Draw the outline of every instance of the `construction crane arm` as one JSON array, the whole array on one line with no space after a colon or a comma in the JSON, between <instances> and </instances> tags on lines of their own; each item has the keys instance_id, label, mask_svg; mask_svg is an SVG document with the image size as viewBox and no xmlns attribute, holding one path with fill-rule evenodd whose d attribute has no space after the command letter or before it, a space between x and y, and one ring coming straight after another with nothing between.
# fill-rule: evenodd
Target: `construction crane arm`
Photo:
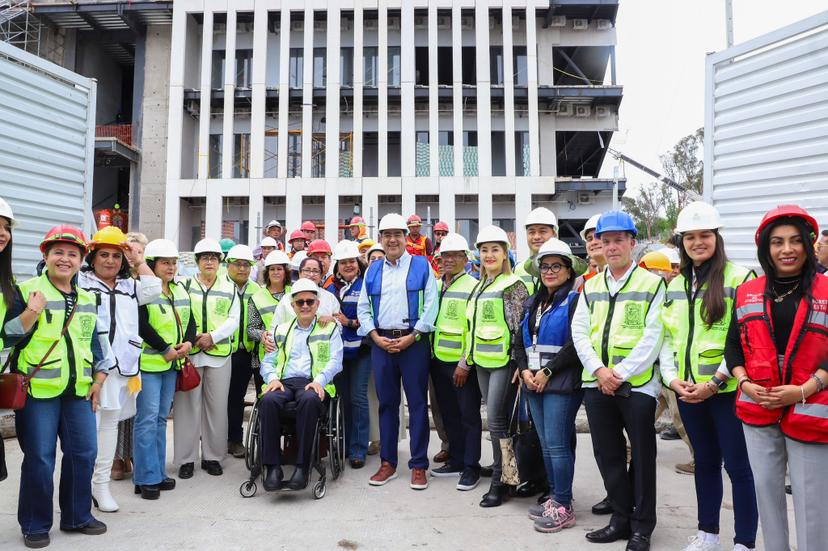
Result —
<instances>
[{"instance_id":1,"label":"construction crane arm","mask_svg":"<svg viewBox=\"0 0 828 551\"><path fill-rule=\"evenodd\" d=\"M692 201L699 201L704 199L698 193L642 164L620 152L608 147L608 152L615 158L628 163L680 192L685 193Z\"/></svg>"}]
</instances>

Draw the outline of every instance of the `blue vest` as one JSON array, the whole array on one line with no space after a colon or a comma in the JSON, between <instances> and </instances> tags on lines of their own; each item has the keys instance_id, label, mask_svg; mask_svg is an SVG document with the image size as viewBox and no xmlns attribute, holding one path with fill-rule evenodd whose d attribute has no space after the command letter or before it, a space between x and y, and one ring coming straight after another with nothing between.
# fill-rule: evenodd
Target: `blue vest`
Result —
<instances>
[{"instance_id":1,"label":"blue vest","mask_svg":"<svg viewBox=\"0 0 828 551\"><path fill-rule=\"evenodd\" d=\"M360 277L355 280L345 295L340 300L342 314L343 314L350 320L357 320L357 306L358 300L363 284L363 279ZM357 329L348 327L342 327L341 335L343 343L343 359L347 360L356 358L359 348L363 342L363 338L357 334ZM339 294L334 284L330 284L326 289L339 298Z\"/></svg>"},{"instance_id":2,"label":"blue vest","mask_svg":"<svg viewBox=\"0 0 828 551\"><path fill-rule=\"evenodd\" d=\"M412 330L419 319L423 306L423 297L428 280L432 275L431 269L426 257L412 255L406 280L406 290L408 302L408 319L404 320ZM375 324L377 323L382 287L382 277L384 261L371 263L365 275L365 286L372 309L372 314ZM376 328L385 329L380 327Z\"/></svg>"},{"instance_id":3,"label":"blue vest","mask_svg":"<svg viewBox=\"0 0 828 551\"><path fill-rule=\"evenodd\" d=\"M569 309L571 301L577 301L579 296L578 291L571 291L561 302L542 315L540 322L540 328L536 327L537 333L537 340L534 344L529 327L529 317L532 313L528 311L521 324L524 345L528 356L533 350L538 352L541 368L547 365L567 342L571 339L571 330L569 316ZM547 385L545 391L549 391L551 385Z\"/></svg>"}]
</instances>

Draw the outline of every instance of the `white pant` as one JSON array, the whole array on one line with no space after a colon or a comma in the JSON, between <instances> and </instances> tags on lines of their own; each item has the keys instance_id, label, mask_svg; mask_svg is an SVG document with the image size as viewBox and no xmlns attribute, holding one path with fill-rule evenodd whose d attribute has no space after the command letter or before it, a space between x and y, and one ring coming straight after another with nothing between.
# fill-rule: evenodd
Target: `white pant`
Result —
<instances>
[{"instance_id":1,"label":"white pant","mask_svg":"<svg viewBox=\"0 0 828 551\"><path fill-rule=\"evenodd\" d=\"M231 359L229 355L220 367L196 367L201 377L201 383L194 389L187 392L175 392L173 405L174 427L174 463L178 465L197 462L199 453L199 440L201 444L201 460L222 461L227 451L228 425L227 411L229 389L231 374Z\"/></svg>"},{"instance_id":2,"label":"white pant","mask_svg":"<svg viewBox=\"0 0 828 551\"><path fill-rule=\"evenodd\" d=\"M120 418L121 409L109 409L105 410L99 408L96 414L97 430L97 445L98 451L93 473L92 483L97 484L103 484L110 482L111 470L117 445L119 416Z\"/></svg>"}]
</instances>

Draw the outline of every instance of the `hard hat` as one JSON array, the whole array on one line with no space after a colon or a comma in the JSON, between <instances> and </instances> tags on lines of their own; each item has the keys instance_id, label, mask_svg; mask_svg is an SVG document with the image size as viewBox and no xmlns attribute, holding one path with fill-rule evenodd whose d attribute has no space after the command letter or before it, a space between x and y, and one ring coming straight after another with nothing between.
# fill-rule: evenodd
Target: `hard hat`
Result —
<instances>
[{"instance_id":1,"label":"hard hat","mask_svg":"<svg viewBox=\"0 0 828 551\"><path fill-rule=\"evenodd\" d=\"M12 228L16 227L17 223L14 217L13 212L10 206L7 201L0 197L0 216L4 217L8 219Z\"/></svg>"},{"instance_id":2,"label":"hard hat","mask_svg":"<svg viewBox=\"0 0 828 551\"><path fill-rule=\"evenodd\" d=\"M354 216L351 220L349 224L349 226L363 226L366 224L365 223L364 219L360 216Z\"/></svg>"},{"instance_id":3,"label":"hard hat","mask_svg":"<svg viewBox=\"0 0 828 551\"><path fill-rule=\"evenodd\" d=\"M486 226L479 232L474 246L479 249L480 245L491 242L503 243L508 251L510 247L510 242L506 233L502 228L494 225Z\"/></svg>"},{"instance_id":4,"label":"hard hat","mask_svg":"<svg viewBox=\"0 0 828 551\"><path fill-rule=\"evenodd\" d=\"M597 226L598 221L600 218L601 214L596 214L589 218L585 225L583 229L579 232L582 240L586 241L586 233L590 230L595 230Z\"/></svg>"},{"instance_id":5,"label":"hard hat","mask_svg":"<svg viewBox=\"0 0 828 551\"><path fill-rule=\"evenodd\" d=\"M301 223L300 229L303 231L316 231L316 227L314 223L310 221L305 221Z\"/></svg>"},{"instance_id":6,"label":"hard hat","mask_svg":"<svg viewBox=\"0 0 828 551\"><path fill-rule=\"evenodd\" d=\"M267 247L278 248L278 242L273 238L268 236L263 238L260 243L260 247Z\"/></svg>"},{"instance_id":7,"label":"hard hat","mask_svg":"<svg viewBox=\"0 0 828 551\"><path fill-rule=\"evenodd\" d=\"M755 234L755 243L759 246L760 235L765 228L778 219L792 217L801 219L812 228L812 241L815 242L819 235L819 228L815 219L804 209L796 205L780 205L765 214Z\"/></svg>"},{"instance_id":8,"label":"hard hat","mask_svg":"<svg viewBox=\"0 0 828 551\"><path fill-rule=\"evenodd\" d=\"M639 261L639 266L649 269L661 270L667 272L672 272L672 266L669 258L661 252L657 251L652 251L645 254Z\"/></svg>"},{"instance_id":9,"label":"hard hat","mask_svg":"<svg viewBox=\"0 0 828 551\"><path fill-rule=\"evenodd\" d=\"M87 251L87 240L81 229L74 226L61 224L49 230L40 244L40 250L44 255L48 246L54 243L66 243L75 245L82 249L84 255Z\"/></svg>"},{"instance_id":10,"label":"hard hat","mask_svg":"<svg viewBox=\"0 0 828 551\"><path fill-rule=\"evenodd\" d=\"M291 242L298 239L306 240L306 238L302 230L294 230L290 235L288 241ZM273 238L268 238L271 239Z\"/></svg>"},{"instance_id":11,"label":"hard hat","mask_svg":"<svg viewBox=\"0 0 828 551\"><path fill-rule=\"evenodd\" d=\"M219 242L222 254L223 253L227 253L235 244L235 243L232 239L228 238L224 238L219 241Z\"/></svg>"},{"instance_id":12,"label":"hard hat","mask_svg":"<svg viewBox=\"0 0 828 551\"><path fill-rule=\"evenodd\" d=\"M317 239L310 242L307 251L307 253L309 256L315 253L323 253L332 254L331 248L328 242L321 239Z\"/></svg>"},{"instance_id":13,"label":"hard hat","mask_svg":"<svg viewBox=\"0 0 828 551\"><path fill-rule=\"evenodd\" d=\"M422 220L420 216L415 214L413 214L407 218L407 226L421 226L422 224Z\"/></svg>"},{"instance_id":14,"label":"hard hat","mask_svg":"<svg viewBox=\"0 0 828 551\"><path fill-rule=\"evenodd\" d=\"M362 253L363 253L372 247L374 247L377 243L370 239L365 239L360 243L358 245L358 250Z\"/></svg>"},{"instance_id":15,"label":"hard hat","mask_svg":"<svg viewBox=\"0 0 828 551\"><path fill-rule=\"evenodd\" d=\"M577 276L586 272L588 268L587 263L578 256L573 254L569 245L557 238L549 238L540 248L535 256L531 261L535 270L537 270L533 275L539 274L539 269L540 261L545 257L553 255L563 257L568 259L573 273Z\"/></svg>"},{"instance_id":16,"label":"hard hat","mask_svg":"<svg viewBox=\"0 0 828 551\"><path fill-rule=\"evenodd\" d=\"M381 233L386 230L401 230L407 233L408 229L405 219L400 215L396 213L389 213L381 218L378 230Z\"/></svg>"},{"instance_id":17,"label":"hard hat","mask_svg":"<svg viewBox=\"0 0 828 551\"><path fill-rule=\"evenodd\" d=\"M252 265L255 261L252 251L249 246L243 244L234 245L227 253L226 258L228 259L249 261Z\"/></svg>"},{"instance_id":18,"label":"hard hat","mask_svg":"<svg viewBox=\"0 0 828 551\"><path fill-rule=\"evenodd\" d=\"M126 236L117 226L108 226L100 230L93 235L92 239L88 244L90 251L105 245L115 246L124 250L128 250L127 240Z\"/></svg>"},{"instance_id":19,"label":"hard hat","mask_svg":"<svg viewBox=\"0 0 828 551\"><path fill-rule=\"evenodd\" d=\"M147 243L144 253L144 257L149 260L161 258L179 258L179 252L175 243L167 239L156 239Z\"/></svg>"},{"instance_id":20,"label":"hard hat","mask_svg":"<svg viewBox=\"0 0 828 551\"><path fill-rule=\"evenodd\" d=\"M633 220L628 213L620 211L609 211L602 214L598 220L595 233L599 236L606 232L620 231L621 232L631 232L633 236L637 236L637 229Z\"/></svg>"},{"instance_id":21,"label":"hard hat","mask_svg":"<svg viewBox=\"0 0 828 551\"><path fill-rule=\"evenodd\" d=\"M210 252L218 254L222 254L223 252L222 248L218 241L210 238L204 238L196 243L194 250L194 254L197 255L204 253Z\"/></svg>"},{"instance_id":22,"label":"hard hat","mask_svg":"<svg viewBox=\"0 0 828 551\"><path fill-rule=\"evenodd\" d=\"M545 207L538 207L530 212L526 219L525 226L527 228L531 225L545 225L550 226L557 231L558 225L557 219L554 213Z\"/></svg>"},{"instance_id":23,"label":"hard hat","mask_svg":"<svg viewBox=\"0 0 828 551\"><path fill-rule=\"evenodd\" d=\"M671 264L681 264L680 258L680 254L678 249L670 247L665 247L658 250L657 252L664 254L669 260Z\"/></svg>"},{"instance_id":24,"label":"hard hat","mask_svg":"<svg viewBox=\"0 0 828 551\"><path fill-rule=\"evenodd\" d=\"M266 226L266 230L270 229L272 227L278 227L281 229L282 227L279 221L274 219L269 222L268 222Z\"/></svg>"},{"instance_id":25,"label":"hard hat","mask_svg":"<svg viewBox=\"0 0 828 551\"><path fill-rule=\"evenodd\" d=\"M318 294L320 289L318 285L310 279L306 278L301 278L292 284L291 289L291 294L294 298L298 293L305 292L310 292Z\"/></svg>"},{"instance_id":26,"label":"hard hat","mask_svg":"<svg viewBox=\"0 0 828 551\"><path fill-rule=\"evenodd\" d=\"M436 222L433 228L434 233L435 232L440 231L451 232L447 223L443 221L440 221Z\"/></svg>"},{"instance_id":27,"label":"hard hat","mask_svg":"<svg viewBox=\"0 0 828 551\"><path fill-rule=\"evenodd\" d=\"M688 231L701 230L717 230L724 227L718 211L714 206L702 201L694 201L689 204L679 212L675 229L676 233L683 233Z\"/></svg>"},{"instance_id":28,"label":"hard hat","mask_svg":"<svg viewBox=\"0 0 828 551\"><path fill-rule=\"evenodd\" d=\"M333 261L338 261L348 259L355 259L360 257L360 253L359 248L356 242L348 240L343 240L336 245L333 256Z\"/></svg>"},{"instance_id":29,"label":"hard hat","mask_svg":"<svg viewBox=\"0 0 828 551\"><path fill-rule=\"evenodd\" d=\"M377 251L385 253L384 249L380 243L376 243L373 245L365 252L366 258L370 257L373 252Z\"/></svg>"},{"instance_id":30,"label":"hard hat","mask_svg":"<svg viewBox=\"0 0 828 551\"><path fill-rule=\"evenodd\" d=\"M268 267L272 265L290 265L291 261L285 252L278 250L274 250L267 255L264 261L264 266Z\"/></svg>"},{"instance_id":31,"label":"hard hat","mask_svg":"<svg viewBox=\"0 0 828 551\"><path fill-rule=\"evenodd\" d=\"M290 266L292 270L298 271L300 267L302 261L308 256L305 250L297 251L292 258Z\"/></svg>"},{"instance_id":32,"label":"hard hat","mask_svg":"<svg viewBox=\"0 0 828 551\"><path fill-rule=\"evenodd\" d=\"M468 255L469 251L468 241L461 234L455 233L448 233L443 239L440 244L439 253L448 252L462 252Z\"/></svg>"}]
</instances>

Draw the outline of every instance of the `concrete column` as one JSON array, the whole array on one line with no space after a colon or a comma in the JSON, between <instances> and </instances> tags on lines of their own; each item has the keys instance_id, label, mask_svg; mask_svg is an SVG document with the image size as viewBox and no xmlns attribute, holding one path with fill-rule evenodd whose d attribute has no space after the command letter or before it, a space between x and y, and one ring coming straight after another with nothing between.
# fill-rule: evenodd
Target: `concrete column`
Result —
<instances>
[{"instance_id":1,"label":"concrete column","mask_svg":"<svg viewBox=\"0 0 828 551\"><path fill-rule=\"evenodd\" d=\"M237 21L237 14L235 10L229 8L227 15L225 46L225 72L223 79L224 100L222 134L222 166L221 177L228 179L233 177L234 147L234 115L235 79L235 61Z\"/></svg>"},{"instance_id":2,"label":"concrete column","mask_svg":"<svg viewBox=\"0 0 828 551\"><path fill-rule=\"evenodd\" d=\"M280 35L279 96L278 129L277 158L277 177L283 179L287 177L288 155L289 87L289 75L290 35L291 31L290 24L290 10L283 6L280 16ZM287 216L290 216L291 212L287 210ZM297 213L297 220L302 213Z\"/></svg>"},{"instance_id":3,"label":"concrete column","mask_svg":"<svg viewBox=\"0 0 828 551\"><path fill-rule=\"evenodd\" d=\"M139 231L144 233L151 239L163 236L179 244L180 201L178 189L171 183L181 178L184 67L186 62L183 55L171 56L170 51L186 52L187 24L187 14L182 10L173 13L172 28L153 26L147 28L145 48L145 74L157 75L144 80L141 144L141 210ZM169 75L169 81L165 81L162 75Z\"/></svg>"},{"instance_id":4,"label":"concrete column","mask_svg":"<svg viewBox=\"0 0 828 551\"><path fill-rule=\"evenodd\" d=\"M363 104L364 66L363 49L364 45L363 34L363 9L361 3L356 3L354 7L354 19L353 36L354 56L353 65L354 69L353 84L353 149L352 153L353 165L353 177L361 179L363 175L362 167L363 159L364 126L363 113Z\"/></svg>"},{"instance_id":5,"label":"concrete column","mask_svg":"<svg viewBox=\"0 0 828 551\"><path fill-rule=\"evenodd\" d=\"M448 223L450 228L454 228L455 204L452 178L441 178L440 174L439 151L439 111L438 44L439 30L437 24L437 7L435 3L429 3L428 12L429 75L429 152L430 178L437 180L439 188L439 210L440 218Z\"/></svg>"},{"instance_id":6,"label":"concrete column","mask_svg":"<svg viewBox=\"0 0 828 551\"><path fill-rule=\"evenodd\" d=\"M476 74L477 78L477 123L478 145L478 216L480 228L492 224L492 193L491 176L492 172L491 133L491 89L489 59L490 55L489 49L488 0L478 0L475 9Z\"/></svg>"},{"instance_id":7,"label":"concrete column","mask_svg":"<svg viewBox=\"0 0 828 551\"><path fill-rule=\"evenodd\" d=\"M250 175L252 179L263 179L265 132L265 118L266 70L267 64L268 12L265 3L259 2L255 4L254 19L253 44L253 60L251 90L252 97L250 130L251 134ZM251 212L251 229L255 218L254 213Z\"/></svg>"},{"instance_id":8,"label":"concrete column","mask_svg":"<svg viewBox=\"0 0 828 551\"><path fill-rule=\"evenodd\" d=\"M310 5L306 4L304 25L303 64L303 88L302 161L302 178L310 178L312 174L312 151L313 117L312 105L313 97L313 39L314 31L313 27L314 17L314 11Z\"/></svg>"},{"instance_id":9,"label":"concrete column","mask_svg":"<svg viewBox=\"0 0 828 551\"><path fill-rule=\"evenodd\" d=\"M212 238L217 240L221 239L222 217L222 197L219 190L214 186L208 186L207 191L205 211L205 237Z\"/></svg>"},{"instance_id":10,"label":"concrete column","mask_svg":"<svg viewBox=\"0 0 828 551\"><path fill-rule=\"evenodd\" d=\"M339 172L340 97L340 48L341 14L338 0L328 0L327 21L327 42L326 51L327 55L326 108L326 161L325 206L324 210L325 226L325 239L330 243L335 244L338 240L338 224L339 198L336 184Z\"/></svg>"},{"instance_id":11,"label":"concrete column","mask_svg":"<svg viewBox=\"0 0 828 551\"><path fill-rule=\"evenodd\" d=\"M402 178L401 193L401 206L402 214L407 215L416 212L416 199L414 178L416 174L416 165L415 134L416 130L414 89L416 64L415 54L414 8L412 2L403 2L400 19L401 27L401 125L400 141L401 153L401 174Z\"/></svg>"},{"instance_id":12,"label":"concrete column","mask_svg":"<svg viewBox=\"0 0 828 551\"><path fill-rule=\"evenodd\" d=\"M264 201L263 192L263 188L261 179L250 180L249 202L248 209L248 232L247 241L249 246L254 249L257 245L262 235L262 228L257 228L257 221L261 221L261 224L266 224L268 220L263 220L263 205Z\"/></svg>"},{"instance_id":13,"label":"concrete column","mask_svg":"<svg viewBox=\"0 0 828 551\"><path fill-rule=\"evenodd\" d=\"M529 128L530 154L530 175L535 176L540 176L540 158L539 149L540 145L539 132L538 103L538 81L536 29L537 25L534 5L528 4L526 10L526 21L527 57Z\"/></svg>"},{"instance_id":14,"label":"concrete column","mask_svg":"<svg viewBox=\"0 0 828 551\"><path fill-rule=\"evenodd\" d=\"M528 257L529 251L526 239L525 221L529 213L532 209L532 197L530 185L521 185L516 187L515 192L515 219L518 259L523 260Z\"/></svg>"},{"instance_id":15,"label":"concrete column","mask_svg":"<svg viewBox=\"0 0 828 551\"><path fill-rule=\"evenodd\" d=\"M207 179L209 174L209 148L211 93L211 85L213 30L213 11L205 11L203 14L201 59L200 100L198 147L198 179L203 180Z\"/></svg>"},{"instance_id":16,"label":"concrete column","mask_svg":"<svg viewBox=\"0 0 828 551\"><path fill-rule=\"evenodd\" d=\"M453 90L453 125L454 145L453 149L454 157L454 177L464 177L463 149L464 145L463 136L462 60L462 30L461 23L462 11L459 3L455 3L452 8L452 15L451 24L452 28Z\"/></svg>"},{"instance_id":17,"label":"concrete column","mask_svg":"<svg viewBox=\"0 0 828 551\"><path fill-rule=\"evenodd\" d=\"M506 173L507 177L515 177L516 173L515 128L514 76L512 10L510 0L505 0L502 13L504 89L504 117Z\"/></svg>"},{"instance_id":18,"label":"concrete column","mask_svg":"<svg viewBox=\"0 0 828 551\"><path fill-rule=\"evenodd\" d=\"M373 178L363 182L363 194L362 215L368 226L368 232L374 240L379 241L379 237L377 229L380 221L378 207L378 180Z\"/></svg>"},{"instance_id":19,"label":"concrete column","mask_svg":"<svg viewBox=\"0 0 828 551\"><path fill-rule=\"evenodd\" d=\"M387 4L383 2L379 4L378 15L378 77L377 81L378 95L378 174L380 178L386 178L388 174L388 107L387 92L388 70L387 63L388 51L388 21Z\"/></svg>"}]
</instances>

